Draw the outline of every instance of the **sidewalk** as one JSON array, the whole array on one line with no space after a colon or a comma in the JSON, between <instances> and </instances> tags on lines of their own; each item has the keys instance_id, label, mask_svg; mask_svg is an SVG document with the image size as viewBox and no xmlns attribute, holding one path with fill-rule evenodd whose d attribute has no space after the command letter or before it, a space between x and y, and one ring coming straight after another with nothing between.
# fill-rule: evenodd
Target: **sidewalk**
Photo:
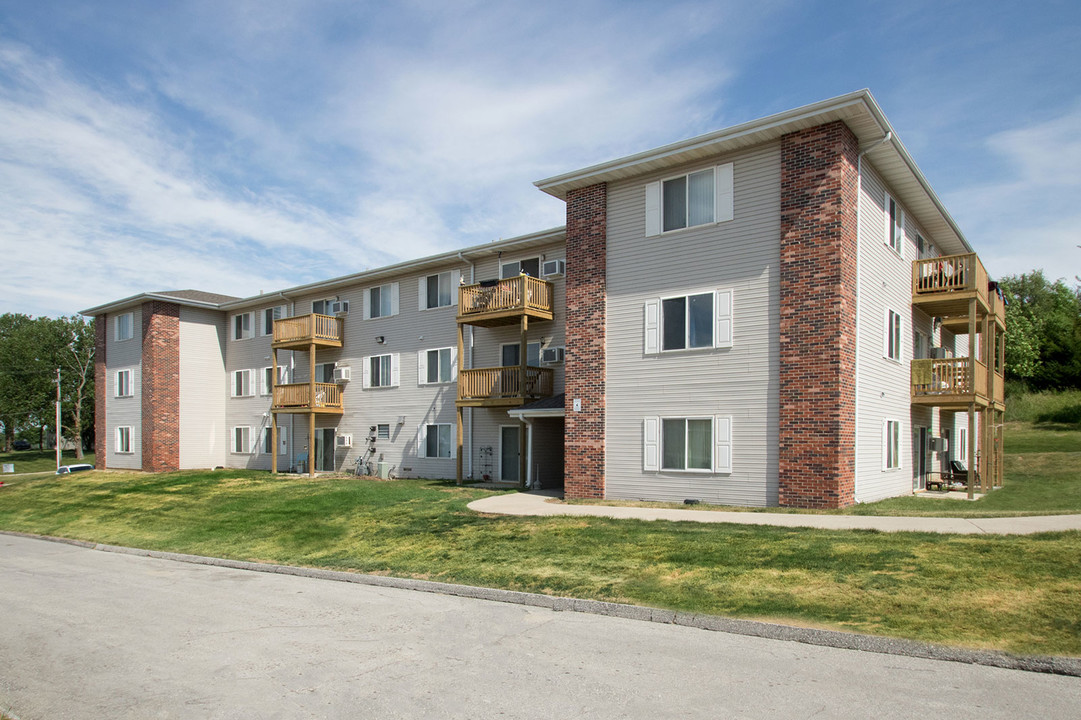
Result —
<instances>
[{"instance_id":1,"label":"sidewalk","mask_svg":"<svg viewBox=\"0 0 1081 720\"><path fill-rule=\"evenodd\" d=\"M907 531L958 534L993 534L1016 535L1073 530L1081 530L1081 515L1065 515L988 518L882 517L720 511L586 505L571 505L547 501L562 496L558 491L534 491L498 495L475 501L468 505L469 509L483 513L522 516L582 516L624 519L658 520L813 528L839 530L871 529L889 532Z\"/></svg>"}]
</instances>

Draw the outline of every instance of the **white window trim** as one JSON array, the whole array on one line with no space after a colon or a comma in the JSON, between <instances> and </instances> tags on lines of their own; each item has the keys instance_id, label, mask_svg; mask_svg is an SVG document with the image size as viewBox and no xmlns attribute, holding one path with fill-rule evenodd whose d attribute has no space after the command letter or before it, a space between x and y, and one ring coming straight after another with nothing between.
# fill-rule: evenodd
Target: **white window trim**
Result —
<instances>
[{"instance_id":1,"label":"white window trim","mask_svg":"<svg viewBox=\"0 0 1081 720\"><path fill-rule=\"evenodd\" d=\"M230 338L234 341L252 339L255 333L253 312L247 312L245 313L238 313L230 317ZM237 337L237 319L243 317L248 317L248 327L246 331L242 331L241 337Z\"/></svg>"},{"instance_id":2,"label":"white window trim","mask_svg":"<svg viewBox=\"0 0 1081 720\"><path fill-rule=\"evenodd\" d=\"M700 416L686 415L647 416L643 421L643 471L701 475L730 475L733 471L733 443L732 438L733 416L729 415ZM663 445L661 428L663 420L707 420L711 420L711 431L712 441L710 469L671 469L662 467L663 455ZM686 448L684 448L684 458L686 461Z\"/></svg>"},{"instance_id":3,"label":"white window trim","mask_svg":"<svg viewBox=\"0 0 1081 720\"><path fill-rule=\"evenodd\" d=\"M890 250L903 259L904 255L904 246L906 237L905 226L905 213L899 201L888 192L884 190L885 244ZM891 199L895 206L897 214L899 237L894 234L894 225L891 221L890 212L890 205Z\"/></svg>"},{"instance_id":4,"label":"white window trim","mask_svg":"<svg viewBox=\"0 0 1081 720\"><path fill-rule=\"evenodd\" d=\"M252 369L241 369L235 370L230 374L230 397L237 398L245 398L254 397L254 390L252 382ZM247 376L247 394L237 394L237 383L236 385L237 376L242 373Z\"/></svg>"},{"instance_id":5,"label":"white window trim","mask_svg":"<svg viewBox=\"0 0 1081 720\"><path fill-rule=\"evenodd\" d=\"M377 390L389 388L395 388L400 386L400 353L384 353L379 355L365 356L361 358L362 378L362 389L369 390ZM371 360L375 357L385 357L388 356L391 358L391 380L390 384L383 384L376 386L372 386L371 381Z\"/></svg>"},{"instance_id":6,"label":"white window trim","mask_svg":"<svg viewBox=\"0 0 1081 720\"><path fill-rule=\"evenodd\" d=\"M902 426L900 421L892 418L887 418L883 420L882 443L882 470L885 472L891 472L903 469L901 435L902 437ZM890 451L891 440L896 442L896 451L894 455L895 464L891 466L889 462L891 452ZM892 425L896 427L896 431L895 438L891 438L890 429Z\"/></svg>"},{"instance_id":7,"label":"white window trim","mask_svg":"<svg viewBox=\"0 0 1081 720\"><path fill-rule=\"evenodd\" d=\"M884 326L885 332L884 336L883 355L885 359L901 365L903 354L902 349L905 329L903 316L891 308L886 307L884 314ZM898 318L897 339L895 346L897 357L890 356L890 344L893 333L893 329L891 319L894 314Z\"/></svg>"},{"instance_id":8,"label":"white window trim","mask_svg":"<svg viewBox=\"0 0 1081 720\"><path fill-rule=\"evenodd\" d=\"M363 315L365 320L379 320L384 318L397 316L400 312L399 297L399 282L394 282L386 284L368 287L362 291ZM390 310L389 314L385 315L372 316L371 297L371 291L375 289L380 289L382 294L382 289L389 289L390 293Z\"/></svg>"},{"instance_id":9,"label":"white window trim","mask_svg":"<svg viewBox=\"0 0 1081 720\"><path fill-rule=\"evenodd\" d=\"M259 313L259 318L262 325L261 330L261 336L269 336L273 334L273 321L267 328L266 323L267 312L273 312L273 320L277 320L287 317L287 305L278 305L262 309Z\"/></svg>"},{"instance_id":10,"label":"white window trim","mask_svg":"<svg viewBox=\"0 0 1081 720\"><path fill-rule=\"evenodd\" d=\"M129 455L134 454L134 430L133 426L119 426L115 428L114 437L114 452L117 454ZM121 450L121 435L123 430L127 430L128 442L128 450Z\"/></svg>"},{"instance_id":11,"label":"white window trim","mask_svg":"<svg viewBox=\"0 0 1081 720\"><path fill-rule=\"evenodd\" d=\"M119 398L129 398L134 396L134 386L133 382L134 374L132 369L124 369L116 371L114 378L114 397ZM120 393L121 383L120 379L122 375L127 375L127 386L128 392L124 394Z\"/></svg>"},{"instance_id":12,"label":"white window trim","mask_svg":"<svg viewBox=\"0 0 1081 720\"><path fill-rule=\"evenodd\" d=\"M703 289L679 294L660 297L647 301L644 305L644 354L671 354L692 353L734 347L734 289ZM713 345L701 347L689 347L667 350L662 349L662 307L665 300L692 297L692 295L712 294Z\"/></svg>"},{"instance_id":13,"label":"white window trim","mask_svg":"<svg viewBox=\"0 0 1081 720\"><path fill-rule=\"evenodd\" d=\"M418 310L422 312L432 310L440 310L449 307L454 307L458 305L458 288L461 283L461 270L455 269L438 273L433 273L426 275L420 277L418 281ZM447 305L438 305L431 307L427 307L427 279L433 276L449 275L450 293L450 303Z\"/></svg>"},{"instance_id":14,"label":"white window trim","mask_svg":"<svg viewBox=\"0 0 1081 720\"><path fill-rule=\"evenodd\" d=\"M710 168L703 168L663 178L645 185L646 195L645 207L646 237L685 231L695 228L702 228L734 220L734 163L726 163L714 166L714 219L712 223L706 223L663 231L663 184Z\"/></svg>"},{"instance_id":15,"label":"white window trim","mask_svg":"<svg viewBox=\"0 0 1081 720\"><path fill-rule=\"evenodd\" d=\"M114 341L119 342L125 342L134 338L134 312L127 312L115 316L114 323ZM121 318L127 318L128 333L127 337L122 337L120 332L121 326L120 322Z\"/></svg>"},{"instance_id":16,"label":"white window trim","mask_svg":"<svg viewBox=\"0 0 1081 720\"><path fill-rule=\"evenodd\" d=\"M417 354L418 360L418 385L441 385L457 382L458 371L457 364L458 360L456 347L441 347L439 348L431 348L423 350L419 350ZM450 361L450 378L445 380L429 381L427 371L427 359L428 353L433 352L442 351L445 350L449 351Z\"/></svg>"},{"instance_id":17,"label":"white window trim","mask_svg":"<svg viewBox=\"0 0 1081 720\"><path fill-rule=\"evenodd\" d=\"M447 460L451 460L455 459L456 438L456 429L454 423L444 423L433 422L421 424L418 429L417 448L417 457L421 459ZM428 428L433 426L436 427L449 427L449 456L431 456L427 455L427 434Z\"/></svg>"},{"instance_id":18,"label":"white window trim","mask_svg":"<svg viewBox=\"0 0 1081 720\"><path fill-rule=\"evenodd\" d=\"M257 449L252 447L252 426L234 426L231 428L230 445L230 454L247 455L257 454L253 451ZM241 429L247 430L247 450L238 450L237 437L237 430Z\"/></svg>"}]
</instances>

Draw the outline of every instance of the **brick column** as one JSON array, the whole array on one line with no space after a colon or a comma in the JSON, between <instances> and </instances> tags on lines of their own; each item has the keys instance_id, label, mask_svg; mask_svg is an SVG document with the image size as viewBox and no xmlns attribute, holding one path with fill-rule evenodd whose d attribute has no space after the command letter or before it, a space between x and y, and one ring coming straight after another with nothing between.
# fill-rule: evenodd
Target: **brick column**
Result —
<instances>
[{"instance_id":1,"label":"brick column","mask_svg":"<svg viewBox=\"0 0 1081 720\"><path fill-rule=\"evenodd\" d=\"M95 469L106 469L106 455L109 440L107 436L106 374L106 344L108 320L108 316L103 314L94 317L95 346L94 365L95 393L95 414L94 418L95 438Z\"/></svg>"},{"instance_id":2,"label":"brick column","mask_svg":"<svg viewBox=\"0 0 1081 720\"><path fill-rule=\"evenodd\" d=\"M152 300L142 304L142 416L141 433L143 470L156 472L179 470L179 305Z\"/></svg>"},{"instance_id":3,"label":"brick column","mask_svg":"<svg viewBox=\"0 0 1081 720\"><path fill-rule=\"evenodd\" d=\"M855 378L857 210L857 139L845 124L838 121L783 136L782 141L782 179L780 273L780 340L779 505L813 508L843 507L854 503L855 461Z\"/></svg>"},{"instance_id":4,"label":"brick column","mask_svg":"<svg viewBox=\"0 0 1081 720\"><path fill-rule=\"evenodd\" d=\"M566 234L566 318L564 476L565 495L569 498L604 498L605 487L606 279L607 185L602 183L568 192ZM574 411L574 399L581 401L581 411Z\"/></svg>"}]
</instances>

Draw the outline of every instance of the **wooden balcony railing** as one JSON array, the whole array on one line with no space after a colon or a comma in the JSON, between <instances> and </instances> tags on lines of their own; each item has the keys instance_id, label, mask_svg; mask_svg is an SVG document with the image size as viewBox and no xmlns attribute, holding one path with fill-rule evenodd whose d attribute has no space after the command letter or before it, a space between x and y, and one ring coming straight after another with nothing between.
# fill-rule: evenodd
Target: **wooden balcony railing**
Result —
<instances>
[{"instance_id":1,"label":"wooden balcony railing","mask_svg":"<svg viewBox=\"0 0 1081 720\"><path fill-rule=\"evenodd\" d=\"M273 337L273 345L278 346L313 344L341 346L342 337L342 318L312 313L314 314L304 315L274 320Z\"/></svg>"},{"instance_id":2,"label":"wooden balcony railing","mask_svg":"<svg viewBox=\"0 0 1081 720\"><path fill-rule=\"evenodd\" d=\"M524 379L521 366L481 368L460 371L458 381L458 401L509 400L523 400L550 397L554 391L554 372L552 368L526 367Z\"/></svg>"},{"instance_id":3,"label":"wooden balcony railing","mask_svg":"<svg viewBox=\"0 0 1081 720\"><path fill-rule=\"evenodd\" d=\"M553 306L552 284L547 281L526 275L519 276L493 282L479 283L459 287L459 318L465 318L472 315L510 311L543 313L551 314Z\"/></svg>"},{"instance_id":4,"label":"wooden balcony railing","mask_svg":"<svg viewBox=\"0 0 1081 720\"><path fill-rule=\"evenodd\" d=\"M273 410L289 411L342 412L342 391L339 385L331 383L315 383L314 402L310 397L310 387L308 383L297 383L293 384L275 385L273 391Z\"/></svg>"},{"instance_id":5,"label":"wooden balcony railing","mask_svg":"<svg viewBox=\"0 0 1081 720\"><path fill-rule=\"evenodd\" d=\"M987 292L988 276L978 257L975 253L936 257L913 261L912 293L914 298L938 294L971 291Z\"/></svg>"},{"instance_id":6,"label":"wooden balcony railing","mask_svg":"<svg viewBox=\"0 0 1081 720\"><path fill-rule=\"evenodd\" d=\"M979 361L972 362L967 356L958 358L913 360L911 364L911 394L913 399L940 396L986 396L988 386L987 367ZM996 376L996 387L1000 387L1001 383L997 379L1002 376Z\"/></svg>"}]
</instances>

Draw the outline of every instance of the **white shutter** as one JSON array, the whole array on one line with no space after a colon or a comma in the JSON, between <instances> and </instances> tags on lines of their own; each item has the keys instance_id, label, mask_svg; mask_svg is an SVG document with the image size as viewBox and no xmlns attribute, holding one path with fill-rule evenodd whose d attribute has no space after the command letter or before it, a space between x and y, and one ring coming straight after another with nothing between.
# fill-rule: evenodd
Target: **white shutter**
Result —
<instances>
[{"instance_id":1,"label":"white shutter","mask_svg":"<svg viewBox=\"0 0 1081 720\"><path fill-rule=\"evenodd\" d=\"M451 294L451 306L458 306L458 296L459 292L458 289L461 284L461 279L462 275L460 270L453 270L451 273L451 286L450 290Z\"/></svg>"},{"instance_id":2,"label":"white shutter","mask_svg":"<svg viewBox=\"0 0 1081 720\"><path fill-rule=\"evenodd\" d=\"M417 458L426 458L425 424L421 424L418 428L417 437Z\"/></svg>"},{"instance_id":3,"label":"white shutter","mask_svg":"<svg viewBox=\"0 0 1081 720\"><path fill-rule=\"evenodd\" d=\"M423 311L427 309L427 276L421 276L418 282L418 310Z\"/></svg>"},{"instance_id":4,"label":"white shutter","mask_svg":"<svg viewBox=\"0 0 1081 720\"><path fill-rule=\"evenodd\" d=\"M451 381L456 381L458 373L458 352L456 347L450 347L451 367Z\"/></svg>"},{"instance_id":5,"label":"white shutter","mask_svg":"<svg viewBox=\"0 0 1081 720\"><path fill-rule=\"evenodd\" d=\"M659 433L660 420L656 417L646 417L643 422L643 471L659 471L659 465L660 459L659 454L660 450Z\"/></svg>"},{"instance_id":6,"label":"white shutter","mask_svg":"<svg viewBox=\"0 0 1081 720\"><path fill-rule=\"evenodd\" d=\"M715 447L714 466L714 472L723 473L732 473L732 416L715 416L714 421Z\"/></svg>"},{"instance_id":7,"label":"white shutter","mask_svg":"<svg viewBox=\"0 0 1081 720\"><path fill-rule=\"evenodd\" d=\"M651 300L644 303L644 354L655 354L659 352L659 324L660 300Z\"/></svg>"},{"instance_id":8,"label":"white shutter","mask_svg":"<svg viewBox=\"0 0 1081 720\"><path fill-rule=\"evenodd\" d=\"M391 381L390 385L393 387L399 387L400 369L400 356L397 352L391 355Z\"/></svg>"},{"instance_id":9,"label":"white shutter","mask_svg":"<svg viewBox=\"0 0 1081 720\"><path fill-rule=\"evenodd\" d=\"M714 336L714 346L720 348L733 347L733 290L720 290L716 292L715 313L716 326Z\"/></svg>"},{"instance_id":10,"label":"white shutter","mask_svg":"<svg viewBox=\"0 0 1081 720\"><path fill-rule=\"evenodd\" d=\"M371 289L365 289L362 293L363 317L366 320L371 319Z\"/></svg>"},{"instance_id":11,"label":"white shutter","mask_svg":"<svg viewBox=\"0 0 1081 720\"><path fill-rule=\"evenodd\" d=\"M417 355L418 359L418 385L422 385L427 384L427 350L420 350Z\"/></svg>"},{"instance_id":12,"label":"white shutter","mask_svg":"<svg viewBox=\"0 0 1081 720\"><path fill-rule=\"evenodd\" d=\"M394 316L399 314L399 283L395 282L390 284L391 290L391 310L390 315Z\"/></svg>"},{"instance_id":13,"label":"white shutter","mask_svg":"<svg viewBox=\"0 0 1081 720\"><path fill-rule=\"evenodd\" d=\"M882 456L881 469L884 471L888 469L889 441L889 431L888 433L889 425L889 421L883 421L882 430Z\"/></svg>"},{"instance_id":14,"label":"white shutter","mask_svg":"<svg viewBox=\"0 0 1081 720\"><path fill-rule=\"evenodd\" d=\"M715 183L716 199L715 222L723 222L732 220L734 216L734 169L732 163L723 164L715 167Z\"/></svg>"},{"instance_id":15,"label":"white shutter","mask_svg":"<svg viewBox=\"0 0 1081 720\"><path fill-rule=\"evenodd\" d=\"M647 237L661 234L661 182L652 182L645 185L645 217L646 223L645 234Z\"/></svg>"},{"instance_id":16,"label":"white shutter","mask_svg":"<svg viewBox=\"0 0 1081 720\"><path fill-rule=\"evenodd\" d=\"M898 206L899 237L897 244L897 251L903 259L904 256L905 240L906 235L905 232L905 214L903 209Z\"/></svg>"},{"instance_id":17,"label":"white shutter","mask_svg":"<svg viewBox=\"0 0 1081 720\"><path fill-rule=\"evenodd\" d=\"M367 356L362 358L362 389L369 389L371 386L371 356Z\"/></svg>"}]
</instances>

